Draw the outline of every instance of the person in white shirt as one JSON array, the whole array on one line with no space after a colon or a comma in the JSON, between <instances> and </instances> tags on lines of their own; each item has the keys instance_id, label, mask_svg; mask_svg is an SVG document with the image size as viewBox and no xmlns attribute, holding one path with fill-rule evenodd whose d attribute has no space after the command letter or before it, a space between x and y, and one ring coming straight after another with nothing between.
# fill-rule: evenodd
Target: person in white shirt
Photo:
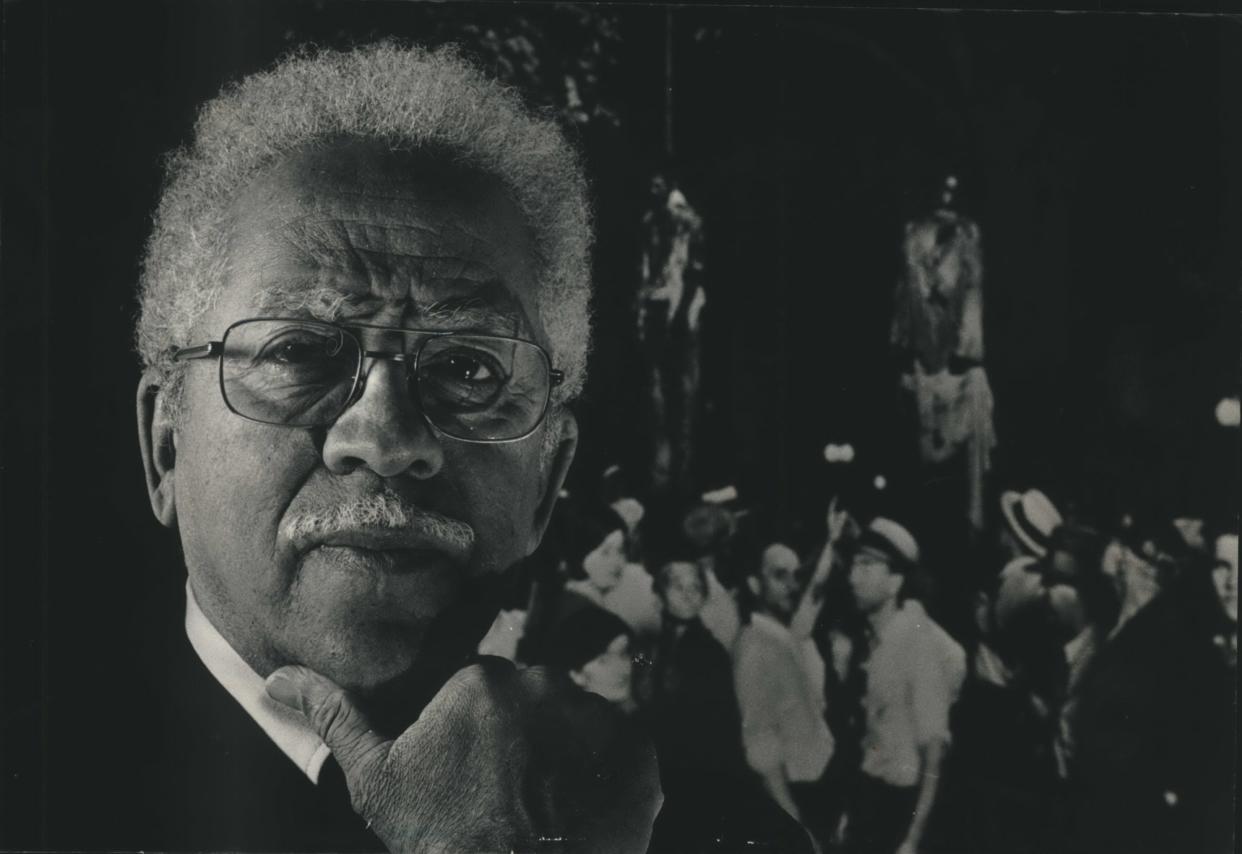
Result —
<instances>
[{"instance_id":1,"label":"person in white shirt","mask_svg":"<svg viewBox=\"0 0 1242 854\"><path fill-rule=\"evenodd\" d=\"M966 669L964 650L928 616L920 604L902 596L907 577L918 568L919 547L911 533L898 523L882 517L874 519L860 536L850 569L850 586L870 626L870 648L866 663L867 687L863 702L866 719L861 782L847 820L846 850L871 854L917 854L936 798L941 765L950 741L950 710L962 687Z\"/></svg>"},{"instance_id":2,"label":"person in white shirt","mask_svg":"<svg viewBox=\"0 0 1242 854\"><path fill-rule=\"evenodd\" d=\"M738 637L734 651L734 680L741 716L742 738L746 759L774 800L824 844L827 834L815 825L818 817L814 802L814 784L824 772L833 753L835 743L824 717L825 664L808 633L794 634L789 626L801 601L802 586L798 577L799 557L789 546L776 542L765 549L756 571L746 579L756 607Z\"/></svg>"}]
</instances>

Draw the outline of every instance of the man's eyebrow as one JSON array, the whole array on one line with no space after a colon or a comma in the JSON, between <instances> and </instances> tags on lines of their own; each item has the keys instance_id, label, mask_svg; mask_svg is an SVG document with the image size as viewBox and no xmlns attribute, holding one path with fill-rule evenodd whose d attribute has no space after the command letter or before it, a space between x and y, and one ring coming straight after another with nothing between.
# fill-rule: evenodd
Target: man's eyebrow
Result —
<instances>
[{"instance_id":1,"label":"man's eyebrow","mask_svg":"<svg viewBox=\"0 0 1242 854\"><path fill-rule=\"evenodd\" d=\"M297 285L274 285L262 289L257 295L253 303L255 310L263 316L277 316L307 314L320 320L333 321L341 317L351 310L355 311L378 307L383 301L369 295L353 294L332 287L308 287Z\"/></svg>"},{"instance_id":2,"label":"man's eyebrow","mask_svg":"<svg viewBox=\"0 0 1242 854\"><path fill-rule=\"evenodd\" d=\"M476 296L461 296L442 299L418 307L417 315L418 321L460 329L467 329L515 334L521 328L521 317L517 312L500 307Z\"/></svg>"}]
</instances>

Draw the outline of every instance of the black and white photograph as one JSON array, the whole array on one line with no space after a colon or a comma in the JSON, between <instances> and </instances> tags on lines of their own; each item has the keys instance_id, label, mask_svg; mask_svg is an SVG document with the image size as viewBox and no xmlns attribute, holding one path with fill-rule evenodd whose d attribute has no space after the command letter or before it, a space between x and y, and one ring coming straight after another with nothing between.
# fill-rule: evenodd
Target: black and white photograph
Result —
<instances>
[{"instance_id":1,"label":"black and white photograph","mask_svg":"<svg viewBox=\"0 0 1242 854\"><path fill-rule=\"evenodd\" d=\"M5 0L2 7L0 359L0 852L418 852L422 854L1225 854L1236 850L1237 600L1242 404L1242 15L1101 2L1081 9L794 4L329 0Z\"/></svg>"}]
</instances>

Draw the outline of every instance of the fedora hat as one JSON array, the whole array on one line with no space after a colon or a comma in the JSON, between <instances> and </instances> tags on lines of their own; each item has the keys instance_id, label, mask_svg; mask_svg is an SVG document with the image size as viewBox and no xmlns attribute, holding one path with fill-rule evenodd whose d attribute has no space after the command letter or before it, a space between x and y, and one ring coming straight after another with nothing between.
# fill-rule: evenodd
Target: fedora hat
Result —
<instances>
[{"instance_id":1,"label":"fedora hat","mask_svg":"<svg viewBox=\"0 0 1242 854\"><path fill-rule=\"evenodd\" d=\"M1140 515L1134 522L1120 533L1119 538L1123 545L1134 554L1153 566L1173 570L1182 568L1189 562L1194 551L1174 524L1170 521L1152 515Z\"/></svg>"},{"instance_id":2,"label":"fedora hat","mask_svg":"<svg viewBox=\"0 0 1242 854\"><path fill-rule=\"evenodd\" d=\"M1009 529L1030 552L1041 558L1047 554L1052 533L1062 522L1062 516L1048 497L1036 488L1020 494L1014 491L1007 491L1001 495L1001 508Z\"/></svg>"}]
</instances>

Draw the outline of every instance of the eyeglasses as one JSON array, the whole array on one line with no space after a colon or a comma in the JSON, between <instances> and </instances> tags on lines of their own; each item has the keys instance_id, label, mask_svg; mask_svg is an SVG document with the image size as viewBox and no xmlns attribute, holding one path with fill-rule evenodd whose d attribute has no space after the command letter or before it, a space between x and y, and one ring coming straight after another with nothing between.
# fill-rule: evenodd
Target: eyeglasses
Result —
<instances>
[{"instance_id":1,"label":"eyeglasses","mask_svg":"<svg viewBox=\"0 0 1242 854\"><path fill-rule=\"evenodd\" d=\"M553 387L563 382L563 373L552 368L547 352L535 343L511 337L418 330L362 324L343 326L322 321L282 318L257 318L238 321L227 328L221 340L179 349L174 354L175 361L219 357L219 378L223 401L232 412L251 421L290 427L322 427L331 425L362 394L366 378L363 359L383 359L405 363L407 386L427 423L445 435L467 442L493 443L517 441L532 435L546 415Z\"/></svg>"}]
</instances>

